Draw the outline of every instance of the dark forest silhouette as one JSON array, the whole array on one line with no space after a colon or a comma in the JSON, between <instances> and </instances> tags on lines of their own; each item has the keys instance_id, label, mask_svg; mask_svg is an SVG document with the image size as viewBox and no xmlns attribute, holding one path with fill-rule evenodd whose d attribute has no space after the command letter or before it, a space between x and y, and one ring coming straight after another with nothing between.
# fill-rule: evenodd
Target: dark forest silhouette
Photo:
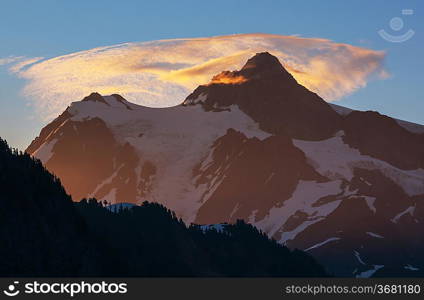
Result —
<instances>
[{"instance_id":1,"label":"dark forest silhouette","mask_svg":"<svg viewBox=\"0 0 424 300\"><path fill-rule=\"evenodd\" d=\"M105 207L103 202L88 198L74 204L62 186L60 180L45 169L40 161L24 153L11 149L5 141L0 139L0 276L207 276L227 276L250 277L262 276L301 277L318 277L327 276L325 270L310 256L299 250L291 250L270 239L263 233L241 220L233 224L227 224L222 232L214 229L204 230L198 225L188 226L171 211L160 204L146 202L139 206L118 209L113 212Z\"/></svg>"}]
</instances>

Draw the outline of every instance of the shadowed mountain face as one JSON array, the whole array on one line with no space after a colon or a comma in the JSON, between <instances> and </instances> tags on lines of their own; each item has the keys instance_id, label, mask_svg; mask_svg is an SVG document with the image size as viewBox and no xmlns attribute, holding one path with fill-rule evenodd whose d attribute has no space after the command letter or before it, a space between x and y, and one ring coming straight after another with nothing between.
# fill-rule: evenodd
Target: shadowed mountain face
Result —
<instances>
[{"instance_id":1,"label":"shadowed mountain face","mask_svg":"<svg viewBox=\"0 0 424 300\"><path fill-rule=\"evenodd\" d=\"M346 116L343 129L346 133L344 141L364 154L384 160L399 168L412 170L420 168L424 169L424 133L418 134L411 132L400 126L396 121L389 117L381 115L376 112L357 112L355 111Z\"/></svg>"},{"instance_id":2,"label":"shadowed mountain face","mask_svg":"<svg viewBox=\"0 0 424 300\"><path fill-rule=\"evenodd\" d=\"M105 96L93 93L82 101L72 103L62 115L45 127L26 151L40 158L48 169L60 177L66 189L75 199L91 196L114 203L125 202L140 203L146 200L166 205L187 223L215 223L232 222L240 218L256 226L281 243L306 250L325 262L327 267L337 275L366 277L375 274L399 274L416 275L424 265L421 258L422 240L418 233L424 217L421 203L424 198L424 171L423 167L424 131L422 126L408 124L374 112L353 111L329 104L296 82L275 57L267 53L259 53L248 61L240 71L225 71L215 76L209 84L200 86L179 106L160 109L147 108L130 103L119 95ZM392 253L400 254L393 260Z\"/></svg>"},{"instance_id":3,"label":"shadowed mountain face","mask_svg":"<svg viewBox=\"0 0 424 300\"><path fill-rule=\"evenodd\" d=\"M82 122L75 122L67 119L60 124L60 133L68 138L64 139L58 139L54 145L55 152L61 153L61 155L52 155L48 162L49 168L55 171L55 175L62 179L65 187L68 191L73 191L72 196L76 199L80 199L89 195L98 187L98 182L109 177L111 173L115 170L114 166L117 164L121 165L116 177L109 183L105 183L105 188L99 187L96 191L96 195L103 198L109 191L108 187L123 184L122 179L127 183L133 183L133 188L120 189L119 191L121 198L134 199L136 195L136 189L134 183L136 175L132 167L137 163L138 158L132 147L127 144L121 145L116 143L114 136L102 119L97 118L93 118ZM31 148L37 147L34 142L27 150L29 152ZM46 136L52 133L47 131ZM66 113L60 117L66 116Z\"/></svg>"}]
</instances>

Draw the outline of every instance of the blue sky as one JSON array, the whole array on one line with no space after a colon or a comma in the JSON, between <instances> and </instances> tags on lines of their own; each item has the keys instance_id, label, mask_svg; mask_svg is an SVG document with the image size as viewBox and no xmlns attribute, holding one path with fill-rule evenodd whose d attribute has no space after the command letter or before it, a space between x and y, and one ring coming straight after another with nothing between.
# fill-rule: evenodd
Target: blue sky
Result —
<instances>
[{"instance_id":1,"label":"blue sky","mask_svg":"<svg viewBox=\"0 0 424 300\"><path fill-rule=\"evenodd\" d=\"M36 1L6 1L0 2L0 59L11 56L42 57L49 58L92 48L127 42L137 42L164 39L200 37L245 33L265 33L287 35L297 34L305 37L324 38L339 42L386 52L385 66L390 75L389 79L369 81L368 85L335 103L357 109L378 111L394 117L424 124L424 75L424 34L423 1L249 1L154 1L150 2L134 1ZM12 146L24 149L45 124L22 93L25 81L16 77L4 66L0 66L0 136L7 139ZM388 33L401 35L411 28L416 34L409 40L402 43L391 43L381 38L376 32L384 28ZM401 17L405 27L396 32L390 28L389 23L393 17ZM413 15L402 15L402 9L413 9Z\"/></svg>"}]
</instances>

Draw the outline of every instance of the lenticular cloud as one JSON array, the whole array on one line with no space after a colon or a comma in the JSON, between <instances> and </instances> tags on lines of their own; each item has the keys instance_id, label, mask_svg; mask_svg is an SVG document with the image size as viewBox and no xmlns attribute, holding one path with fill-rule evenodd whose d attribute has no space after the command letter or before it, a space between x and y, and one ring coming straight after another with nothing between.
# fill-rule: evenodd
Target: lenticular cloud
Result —
<instances>
[{"instance_id":1,"label":"lenticular cloud","mask_svg":"<svg viewBox=\"0 0 424 300\"><path fill-rule=\"evenodd\" d=\"M237 35L202 38L163 40L147 42L128 43L98 48L49 59L18 67L11 67L12 72L28 80L24 92L31 100L42 117L47 120L56 116L73 101L78 101L88 94L95 91L104 94L119 93L132 102L151 107L165 107L179 104L198 85L208 83L214 75L224 70L235 70L240 68L246 60L258 52L267 51L278 57L288 71L292 73L296 80L328 101L336 100L363 87L372 76L385 76L382 66L384 52L367 49L339 43L324 39L262 34Z\"/></svg>"}]
</instances>

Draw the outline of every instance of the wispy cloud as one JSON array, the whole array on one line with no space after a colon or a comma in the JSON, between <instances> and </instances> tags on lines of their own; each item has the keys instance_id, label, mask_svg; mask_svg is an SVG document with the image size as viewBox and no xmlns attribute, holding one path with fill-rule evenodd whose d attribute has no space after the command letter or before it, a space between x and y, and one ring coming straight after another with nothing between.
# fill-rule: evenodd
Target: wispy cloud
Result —
<instances>
[{"instance_id":1,"label":"wispy cloud","mask_svg":"<svg viewBox=\"0 0 424 300\"><path fill-rule=\"evenodd\" d=\"M18 60L13 62L15 62L15 63L11 68L10 66L10 71L12 71L14 73L19 73L29 66L33 64L38 62L44 58L42 57L28 58L22 57Z\"/></svg>"},{"instance_id":2,"label":"wispy cloud","mask_svg":"<svg viewBox=\"0 0 424 300\"><path fill-rule=\"evenodd\" d=\"M382 66L385 54L382 52L333 42L325 39L263 34L245 34L204 38L164 40L138 43L129 43L93 49L28 64L12 66L12 70L19 76L28 80L24 92L31 99L42 116L48 119L58 115L70 102L79 100L91 92L96 91L104 94L119 93L135 103L155 107L173 106L179 103L198 85L208 83L214 75L224 70L235 70L240 68L248 58L258 52L267 51L277 56L287 69L292 73L296 80L329 101L336 100L365 86L371 77L382 77L386 74Z\"/></svg>"},{"instance_id":3,"label":"wispy cloud","mask_svg":"<svg viewBox=\"0 0 424 300\"><path fill-rule=\"evenodd\" d=\"M0 58L0 66L5 65L6 65L18 62L19 61L25 57L19 56L8 56L10 57Z\"/></svg>"}]
</instances>

